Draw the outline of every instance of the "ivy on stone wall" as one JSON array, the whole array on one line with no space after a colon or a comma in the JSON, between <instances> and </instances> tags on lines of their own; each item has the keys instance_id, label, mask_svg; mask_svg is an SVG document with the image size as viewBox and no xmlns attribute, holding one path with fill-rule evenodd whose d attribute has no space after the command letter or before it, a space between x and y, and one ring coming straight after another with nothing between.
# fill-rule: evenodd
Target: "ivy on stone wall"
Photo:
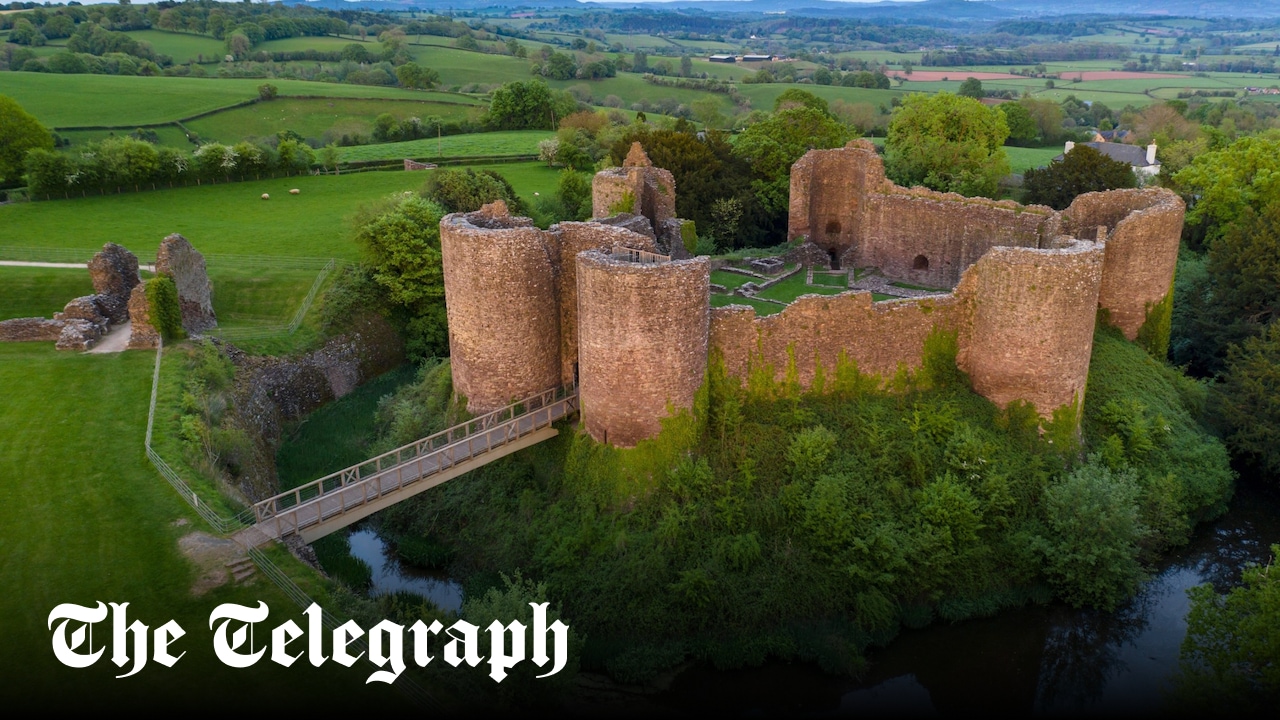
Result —
<instances>
[{"instance_id":1,"label":"ivy on stone wall","mask_svg":"<svg viewBox=\"0 0 1280 720\"><path fill-rule=\"evenodd\" d=\"M174 279L168 275L162 274L146 283L145 290L150 310L152 323L166 341L185 338L180 302Z\"/></svg>"}]
</instances>

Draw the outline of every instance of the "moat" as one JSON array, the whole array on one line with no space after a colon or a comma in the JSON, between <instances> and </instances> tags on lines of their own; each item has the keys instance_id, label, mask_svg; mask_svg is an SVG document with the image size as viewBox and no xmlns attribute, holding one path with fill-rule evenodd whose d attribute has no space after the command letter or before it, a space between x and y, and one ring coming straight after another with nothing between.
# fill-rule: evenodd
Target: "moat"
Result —
<instances>
[{"instance_id":1,"label":"moat","mask_svg":"<svg viewBox=\"0 0 1280 720\"><path fill-rule=\"evenodd\" d=\"M905 630L885 648L870 652L870 672L860 680L826 674L811 664L771 662L761 667L731 672L696 665L679 673L666 691L632 698L619 694L619 702L675 712L719 711L739 716L782 713L811 715L938 714L975 709L1046 715L1140 713L1156 712L1167 702L1166 693L1178 668L1180 646L1186 631L1187 589L1209 581L1222 592L1237 582L1242 568L1250 562L1266 563L1272 543L1280 543L1280 496L1241 481L1228 514L1199 528L1189 544L1164 559L1131 603L1114 613L1075 609L1061 604L1008 611L993 617L949 625L937 623L920 630ZM463 599L460 584L443 575L423 572L401 564L372 529L361 529L350 536L352 553L373 567L372 594L401 590L420 593L447 610L457 610Z\"/></svg>"}]
</instances>

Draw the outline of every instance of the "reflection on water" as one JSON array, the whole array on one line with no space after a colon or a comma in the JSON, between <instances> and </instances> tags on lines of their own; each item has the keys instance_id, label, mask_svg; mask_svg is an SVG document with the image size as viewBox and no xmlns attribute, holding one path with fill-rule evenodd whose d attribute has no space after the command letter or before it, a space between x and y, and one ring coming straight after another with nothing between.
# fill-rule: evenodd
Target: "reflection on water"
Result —
<instances>
[{"instance_id":1,"label":"reflection on water","mask_svg":"<svg viewBox=\"0 0 1280 720\"><path fill-rule=\"evenodd\" d=\"M405 565L373 530L363 529L350 533L349 540L352 555L368 563L372 569L371 595L400 591L412 592L428 598L444 611L459 611L462 604L462 587L443 574L433 573Z\"/></svg>"},{"instance_id":2,"label":"reflection on water","mask_svg":"<svg viewBox=\"0 0 1280 720\"><path fill-rule=\"evenodd\" d=\"M1185 590L1208 581L1223 592L1237 580L1244 564L1266 561L1271 543L1280 543L1280 505L1275 498L1242 487L1228 515L1200 530L1190 544L1165 560L1130 604L1111 614L1062 606L1024 608L989 618L904 632L887 647L871 654L872 668L862 682L826 675L810 666L774 662L759 668L725 672L700 667L679 674L668 691L655 698L665 706L686 710L716 710L744 716L782 712L815 716L884 714L927 715L976 710L1046 715L1109 715L1159 711L1177 665L1190 603Z\"/></svg>"}]
</instances>

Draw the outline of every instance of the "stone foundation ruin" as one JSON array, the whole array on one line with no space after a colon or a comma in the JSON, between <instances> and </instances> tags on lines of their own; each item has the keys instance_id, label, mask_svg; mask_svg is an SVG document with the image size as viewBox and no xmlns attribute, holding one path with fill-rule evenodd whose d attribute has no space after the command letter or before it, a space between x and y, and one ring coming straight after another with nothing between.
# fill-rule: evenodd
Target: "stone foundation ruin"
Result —
<instances>
[{"instance_id":1,"label":"stone foundation ruin","mask_svg":"<svg viewBox=\"0 0 1280 720\"><path fill-rule=\"evenodd\" d=\"M1082 194L1066 211L899 187L888 180L871 143L856 140L842 149L810 151L792 167L789 239L804 241L782 259L808 267L875 267L888 279L948 290L913 292L917 297L876 302L867 290L802 296L773 316L759 316L747 305L710 308L709 259L671 257L684 247L663 227L677 227L674 180L634 145L623 167L599 172L592 185L596 221L559 224L543 232L497 203L476 213L447 215L440 224L455 389L477 414L563 384L579 386L583 427L596 440L625 447L654 436L669 411L690 408L712 352L722 358L730 375L744 381L751 371L764 368L781 381L791 363L806 388L822 368L832 371L841 357L857 362L860 371L886 377L921 366L927 337L942 330L956 336L958 367L969 375L975 391L1003 407L1014 401L1030 402L1045 419L1064 407L1076 413L1082 406L1098 310L1133 341L1155 308L1167 307L1185 208L1176 194L1162 188Z\"/></svg>"},{"instance_id":2,"label":"stone foundation ruin","mask_svg":"<svg viewBox=\"0 0 1280 720\"><path fill-rule=\"evenodd\" d=\"M115 243L106 243L87 265L96 294L73 299L51 319L39 318L19 318L0 322L0 342L55 341L57 349L83 351L91 349L115 325L129 323L130 338L127 346L130 350L159 347L160 335L151 321L149 304L145 292L146 282L141 279L137 257L127 249ZM181 235L174 234L164 238L157 253L156 273L172 277L178 290L184 329L191 334L204 332L216 326L216 318L212 306L212 287L207 275L203 256Z\"/></svg>"}]
</instances>

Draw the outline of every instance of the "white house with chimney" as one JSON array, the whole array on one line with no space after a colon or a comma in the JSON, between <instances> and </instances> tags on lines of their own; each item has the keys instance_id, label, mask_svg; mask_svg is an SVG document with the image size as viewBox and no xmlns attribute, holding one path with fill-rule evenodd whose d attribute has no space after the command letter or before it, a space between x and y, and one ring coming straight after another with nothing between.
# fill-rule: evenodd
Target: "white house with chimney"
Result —
<instances>
[{"instance_id":1,"label":"white house with chimney","mask_svg":"<svg viewBox=\"0 0 1280 720\"><path fill-rule=\"evenodd\" d=\"M1148 145L1145 149L1139 146L1113 142L1088 142L1081 144L1092 148L1115 160L1121 161L1130 165L1140 184L1144 184L1150 179L1159 174L1162 164L1156 159L1157 145L1153 144ZM1064 149L1064 155L1075 147L1076 143L1072 141L1066 141ZM1063 156L1059 156L1054 160L1061 160Z\"/></svg>"}]
</instances>

